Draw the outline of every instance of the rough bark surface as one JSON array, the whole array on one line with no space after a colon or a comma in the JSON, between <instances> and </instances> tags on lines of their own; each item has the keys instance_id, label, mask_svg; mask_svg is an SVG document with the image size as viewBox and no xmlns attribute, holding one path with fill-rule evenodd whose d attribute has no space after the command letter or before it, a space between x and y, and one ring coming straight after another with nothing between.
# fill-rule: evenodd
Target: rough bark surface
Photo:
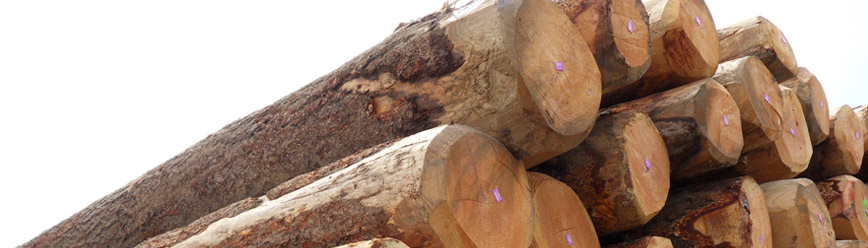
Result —
<instances>
[{"instance_id":1,"label":"rough bark surface","mask_svg":"<svg viewBox=\"0 0 868 248\"><path fill-rule=\"evenodd\" d=\"M230 218L249 210L257 207L268 199L260 198L248 198L229 205L214 212L204 216L184 227L178 228L159 235L152 237L137 245L136 248L166 248L171 247L203 231L210 225L215 222L225 218Z\"/></svg>"},{"instance_id":2,"label":"rough bark surface","mask_svg":"<svg viewBox=\"0 0 868 248\"><path fill-rule=\"evenodd\" d=\"M816 77L809 71L802 66L795 77L781 83L782 86L795 90L803 109L807 124L809 129L811 140L813 145L818 145L827 138L830 133L830 114L828 104L824 90Z\"/></svg>"},{"instance_id":3,"label":"rough bark surface","mask_svg":"<svg viewBox=\"0 0 868 248\"><path fill-rule=\"evenodd\" d=\"M607 246L609 248L673 248L672 242L668 238L657 236L649 236L641 239L634 240Z\"/></svg>"},{"instance_id":4,"label":"rough bark surface","mask_svg":"<svg viewBox=\"0 0 868 248\"><path fill-rule=\"evenodd\" d=\"M765 196L772 227L773 243L775 247L835 247L835 234L830 215L822 196L814 183L808 179L789 179L775 181L762 184L761 187Z\"/></svg>"},{"instance_id":5,"label":"rough bark surface","mask_svg":"<svg viewBox=\"0 0 868 248\"><path fill-rule=\"evenodd\" d=\"M533 241L530 247L535 248L558 247L578 247L599 248L600 244L593 224L582 202L576 194L570 187L559 181L544 174L529 171L527 175L534 207L534 216Z\"/></svg>"},{"instance_id":6,"label":"rough bark surface","mask_svg":"<svg viewBox=\"0 0 868 248\"><path fill-rule=\"evenodd\" d=\"M836 239L851 239L868 240L868 189L862 181L854 177L847 175L843 175L824 180L816 183L829 212L835 233Z\"/></svg>"},{"instance_id":7,"label":"rough bark surface","mask_svg":"<svg viewBox=\"0 0 868 248\"><path fill-rule=\"evenodd\" d=\"M798 72L798 68L796 60L788 41L780 30L772 23L764 17L757 16L718 30L718 36L720 40L720 57L722 62L740 58L746 56L756 56L763 62L775 77L778 82L782 82L795 76Z\"/></svg>"},{"instance_id":8,"label":"rough bark surface","mask_svg":"<svg viewBox=\"0 0 868 248\"><path fill-rule=\"evenodd\" d=\"M770 145L781 137L783 109L780 88L764 65L755 57L747 56L720 64L713 78L727 89L738 105L741 114L743 135L746 142L742 150L742 154Z\"/></svg>"}]
</instances>

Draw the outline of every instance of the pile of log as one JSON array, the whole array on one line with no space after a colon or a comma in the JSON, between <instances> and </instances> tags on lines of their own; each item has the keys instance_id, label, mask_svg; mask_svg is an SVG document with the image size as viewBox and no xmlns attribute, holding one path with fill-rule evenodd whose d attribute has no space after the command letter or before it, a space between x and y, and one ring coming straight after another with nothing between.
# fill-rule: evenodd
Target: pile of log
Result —
<instances>
[{"instance_id":1,"label":"pile of log","mask_svg":"<svg viewBox=\"0 0 868 248\"><path fill-rule=\"evenodd\" d=\"M341 67L271 105L234 122L23 245L27 247L836 247L868 247L868 169L862 169L868 144L868 107L840 106L831 112L820 81L808 69L800 68L783 32L761 16L718 29L703 0L489 0L461 6L454 5L400 26L382 42Z\"/></svg>"}]
</instances>

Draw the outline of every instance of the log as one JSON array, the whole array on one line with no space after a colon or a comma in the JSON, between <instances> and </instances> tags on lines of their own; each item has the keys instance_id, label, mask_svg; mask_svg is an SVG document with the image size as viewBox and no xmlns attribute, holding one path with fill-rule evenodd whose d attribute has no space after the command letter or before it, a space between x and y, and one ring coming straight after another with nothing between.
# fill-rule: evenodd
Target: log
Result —
<instances>
[{"instance_id":1,"label":"log","mask_svg":"<svg viewBox=\"0 0 868 248\"><path fill-rule=\"evenodd\" d=\"M767 204L771 226L774 247L835 247L835 234L830 215L822 196L814 183L808 179L795 179L781 180L765 183L761 185Z\"/></svg>"},{"instance_id":2,"label":"log","mask_svg":"<svg viewBox=\"0 0 868 248\"><path fill-rule=\"evenodd\" d=\"M860 123L862 123L862 129L863 133L862 133L861 137L863 140L863 149L868 152L868 105L863 105L857 107L853 109L856 114L858 118Z\"/></svg>"},{"instance_id":3,"label":"log","mask_svg":"<svg viewBox=\"0 0 868 248\"><path fill-rule=\"evenodd\" d=\"M606 247L610 248L673 248L672 242L668 238L657 236L649 236L641 239L629 241L608 246Z\"/></svg>"},{"instance_id":4,"label":"log","mask_svg":"<svg viewBox=\"0 0 868 248\"><path fill-rule=\"evenodd\" d=\"M720 42L719 46L721 62L733 60L746 56L756 56L766 65L778 82L782 82L795 76L798 72L798 68L796 60L788 41L780 30L775 25L765 18L761 16L757 16L729 26L721 29L717 31Z\"/></svg>"},{"instance_id":5,"label":"log","mask_svg":"<svg viewBox=\"0 0 868 248\"><path fill-rule=\"evenodd\" d=\"M726 180L694 185L674 190L670 195L664 208L656 217L643 227L643 235L653 235L666 237L670 239L674 247L772 247L771 227L766 202L760 187L751 177L747 176Z\"/></svg>"},{"instance_id":6,"label":"log","mask_svg":"<svg viewBox=\"0 0 868 248\"><path fill-rule=\"evenodd\" d=\"M637 112L624 112L616 114L603 115L599 118L589 136L580 146L531 169L547 174L569 185L579 196L587 208L598 234L605 235L638 227L644 224L657 214L665 203L669 188L670 166L665 144L653 122L644 114Z\"/></svg>"},{"instance_id":7,"label":"log","mask_svg":"<svg viewBox=\"0 0 868 248\"><path fill-rule=\"evenodd\" d=\"M795 90L803 109L810 133L811 139L813 145L818 145L829 136L830 117L828 104L824 90L816 77L809 71L805 67L800 67L797 76L781 83L781 85Z\"/></svg>"},{"instance_id":8,"label":"log","mask_svg":"<svg viewBox=\"0 0 868 248\"><path fill-rule=\"evenodd\" d=\"M868 248L868 241L860 240L840 240L836 241L837 248Z\"/></svg>"},{"instance_id":9,"label":"log","mask_svg":"<svg viewBox=\"0 0 868 248\"><path fill-rule=\"evenodd\" d=\"M528 171L527 176L530 187L534 209L534 220L533 239L531 247L535 248L552 247L601 247L590 217L582 202L573 190L565 184L544 174Z\"/></svg>"},{"instance_id":10,"label":"log","mask_svg":"<svg viewBox=\"0 0 868 248\"><path fill-rule=\"evenodd\" d=\"M751 175L756 181L763 183L777 180L793 178L807 169L813 153L813 149L801 104L794 90L782 88L781 93L783 98L781 115L783 119L781 137L766 147L744 154L734 168L742 175Z\"/></svg>"},{"instance_id":11,"label":"log","mask_svg":"<svg viewBox=\"0 0 868 248\"><path fill-rule=\"evenodd\" d=\"M372 156L295 191L234 217L216 222L201 233L179 243L176 247L259 247L268 246L291 247L325 247L380 237L393 237L412 247L529 247L532 238L533 206L523 165L493 138L466 126L452 125L438 127L406 138Z\"/></svg>"},{"instance_id":12,"label":"log","mask_svg":"<svg viewBox=\"0 0 868 248\"><path fill-rule=\"evenodd\" d=\"M868 240L868 207L868 189L862 181L854 177L847 175L842 175L815 183L823 197L831 218L836 238L839 239L851 239Z\"/></svg>"},{"instance_id":13,"label":"log","mask_svg":"<svg viewBox=\"0 0 868 248\"><path fill-rule=\"evenodd\" d=\"M721 170L730 167L736 163L744 143L742 132L740 113L737 105L725 88L712 79L706 79L691 84L633 101L620 104L601 110L602 115L630 111L642 112L651 118L663 138L669 157L672 181L697 177L701 175Z\"/></svg>"},{"instance_id":14,"label":"log","mask_svg":"<svg viewBox=\"0 0 868 248\"><path fill-rule=\"evenodd\" d=\"M500 9L492 2L475 11L460 11L449 8L401 26L387 39L331 73L266 107L232 123L118 190L92 204L29 242L23 247L131 247L148 238L184 225L234 202L250 197L257 197L286 180L347 156L356 151L448 123L464 124L478 128L501 141L529 167L577 146L593 125L598 106L600 93L599 72L591 53L578 32L566 26L549 24L570 22L554 3L542 0L512 2ZM519 15L535 17L515 22ZM534 34L533 42L527 43L527 34ZM563 62L563 72L554 62ZM516 30L516 36L503 36ZM510 7L517 10L506 13Z\"/></svg>"},{"instance_id":15,"label":"log","mask_svg":"<svg viewBox=\"0 0 868 248\"><path fill-rule=\"evenodd\" d=\"M650 0L644 2L649 18L651 45L651 64L649 68L639 81L640 87L622 92L617 102L635 99L670 89L712 76L717 68L719 61L719 47L717 33L714 22L704 0Z\"/></svg>"},{"instance_id":16,"label":"log","mask_svg":"<svg viewBox=\"0 0 868 248\"><path fill-rule=\"evenodd\" d=\"M836 113L831 118L830 135L824 142L814 148L814 155L811 160L809 167L801 176L815 179L822 179L846 174L851 175L858 173L860 170L864 154L864 142L861 131L863 127L855 113L848 105L844 105L833 111Z\"/></svg>"},{"instance_id":17,"label":"log","mask_svg":"<svg viewBox=\"0 0 868 248\"><path fill-rule=\"evenodd\" d=\"M563 9L574 25L579 31L593 53L601 73L602 93L601 106L609 106L624 100L621 95L639 88L638 79L643 76L651 64L651 54L648 17L645 7L640 0L554 0Z\"/></svg>"},{"instance_id":18,"label":"log","mask_svg":"<svg viewBox=\"0 0 868 248\"><path fill-rule=\"evenodd\" d=\"M742 151L743 154L769 145L781 137L782 123L782 112L780 88L764 65L756 57L743 57L720 64L713 78L727 89L738 105L741 114L743 135L746 142Z\"/></svg>"},{"instance_id":19,"label":"log","mask_svg":"<svg viewBox=\"0 0 868 248\"><path fill-rule=\"evenodd\" d=\"M367 240L339 246L333 248L409 248L408 246L399 240L391 238L377 238L375 239Z\"/></svg>"}]
</instances>

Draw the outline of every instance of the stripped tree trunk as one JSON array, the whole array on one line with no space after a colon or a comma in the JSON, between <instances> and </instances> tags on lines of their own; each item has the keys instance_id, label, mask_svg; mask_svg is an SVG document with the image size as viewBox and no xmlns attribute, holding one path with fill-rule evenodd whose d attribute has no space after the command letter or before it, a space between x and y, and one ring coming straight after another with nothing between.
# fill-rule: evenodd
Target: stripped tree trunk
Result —
<instances>
[{"instance_id":1,"label":"stripped tree trunk","mask_svg":"<svg viewBox=\"0 0 868 248\"><path fill-rule=\"evenodd\" d=\"M798 68L796 60L788 41L780 30L772 23L764 17L757 16L718 30L718 36L720 40L720 54L721 62L740 58L746 56L756 56L764 63L775 77L777 81L782 82L793 77L798 73Z\"/></svg>"},{"instance_id":2,"label":"stripped tree trunk","mask_svg":"<svg viewBox=\"0 0 868 248\"><path fill-rule=\"evenodd\" d=\"M762 184L761 187L765 196L772 228L771 227L774 247L835 247L835 234L829 212L821 194L816 186L810 179L796 179L780 180Z\"/></svg>"},{"instance_id":3,"label":"stripped tree trunk","mask_svg":"<svg viewBox=\"0 0 868 248\"><path fill-rule=\"evenodd\" d=\"M644 114L636 112L623 112L618 114L604 115L599 118L589 136L579 147L537 166L533 170L545 173L569 185L579 196L589 211L598 234L604 235L636 228L646 223L659 212L666 200L669 189L670 166L665 143L651 119Z\"/></svg>"},{"instance_id":4,"label":"stripped tree trunk","mask_svg":"<svg viewBox=\"0 0 868 248\"><path fill-rule=\"evenodd\" d=\"M391 238L377 238L370 240L357 242L349 244L338 246L333 248L409 248L408 246L399 240Z\"/></svg>"},{"instance_id":5,"label":"stripped tree trunk","mask_svg":"<svg viewBox=\"0 0 868 248\"><path fill-rule=\"evenodd\" d=\"M862 181L854 177L847 175L842 175L819 182L816 184L819 190L822 195L830 215L834 229L835 235L837 239L853 239L868 240L868 189Z\"/></svg>"},{"instance_id":6,"label":"stripped tree trunk","mask_svg":"<svg viewBox=\"0 0 868 248\"><path fill-rule=\"evenodd\" d=\"M556 247L600 247L600 243L588 213L577 195L570 187L555 179L541 173L529 172L527 176L530 187L534 209L533 241L531 247L535 248Z\"/></svg>"},{"instance_id":7,"label":"stripped tree trunk","mask_svg":"<svg viewBox=\"0 0 868 248\"><path fill-rule=\"evenodd\" d=\"M607 246L609 248L673 248L672 242L668 238L657 236L649 236L641 239L634 240L616 244L615 245Z\"/></svg>"},{"instance_id":8,"label":"stripped tree trunk","mask_svg":"<svg viewBox=\"0 0 868 248\"><path fill-rule=\"evenodd\" d=\"M813 145L818 145L828 137L829 133L830 119L828 103L822 86L814 75L802 66L795 77L781 83L781 85L795 90L803 109L809 130L811 139Z\"/></svg>"},{"instance_id":9,"label":"stripped tree trunk","mask_svg":"<svg viewBox=\"0 0 868 248\"><path fill-rule=\"evenodd\" d=\"M851 175L859 173L865 151L862 129L864 124L860 122L854 111L847 105L843 105L837 109L831 119L830 134L826 141L815 147L814 154L808 169L801 175L804 177L819 179L832 177L840 175Z\"/></svg>"},{"instance_id":10,"label":"stripped tree trunk","mask_svg":"<svg viewBox=\"0 0 868 248\"><path fill-rule=\"evenodd\" d=\"M358 150L447 123L467 124L486 132L502 142L529 167L575 147L590 130L596 117L600 93L599 72L593 57L577 30L566 25L553 25L570 22L566 16L554 3L543 0L528 0L499 5L489 2L474 11L445 10L401 26L388 38L335 71L267 107L229 125L115 192L101 199L32 240L24 247L131 247L150 237L187 224L229 204L250 197L257 197L286 180L346 156Z\"/></svg>"}]
</instances>

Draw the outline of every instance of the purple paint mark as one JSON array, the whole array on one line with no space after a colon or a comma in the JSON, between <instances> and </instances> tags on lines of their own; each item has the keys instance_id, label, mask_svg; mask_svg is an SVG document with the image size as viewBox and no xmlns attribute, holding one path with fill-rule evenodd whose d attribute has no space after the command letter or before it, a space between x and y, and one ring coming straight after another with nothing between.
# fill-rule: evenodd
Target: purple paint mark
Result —
<instances>
[{"instance_id":1,"label":"purple paint mark","mask_svg":"<svg viewBox=\"0 0 868 248\"><path fill-rule=\"evenodd\" d=\"M781 37L781 40L784 44L788 44L788 41L784 38L786 37Z\"/></svg>"},{"instance_id":2,"label":"purple paint mark","mask_svg":"<svg viewBox=\"0 0 868 248\"><path fill-rule=\"evenodd\" d=\"M791 135L795 136L796 133L794 129L793 128L789 128L789 131Z\"/></svg>"},{"instance_id":3,"label":"purple paint mark","mask_svg":"<svg viewBox=\"0 0 868 248\"><path fill-rule=\"evenodd\" d=\"M562 62L556 62L554 63L555 65L555 69L558 71L564 71L564 63Z\"/></svg>"},{"instance_id":4,"label":"purple paint mark","mask_svg":"<svg viewBox=\"0 0 868 248\"><path fill-rule=\"evenodd\" d=\"M724 113L723 117L723 121L725 125L725 126L729 126L730 124L728 120L727 114L726 116Z\"/></svg>"},{"instance_id":5,"label":"purple paint mark","mask_svg":"<svg viewBox=\"0 0 868 248\"><path fill-rule=\"evenodd\" d=\"M652 166L648 159L646 159L648 158L644 159L644 163L646 170L650 170L651 166Z\"/></svg>"},{"instance_id":6,"label":"purple paint mark","mask_svg":"<svg viewBox=\"0 0 868 248\"><path fill-rule=\"evenodd\" d=\"M565 234L565 238L569 246L572 246L573 244L573 240L572 240L570 235L569 234Z\"/></svg>"},{"instance_id":7,"label":"purple paint mark","mask_svg":"<svg viewBox=\"0 0 868 248\"><path fill-rule=\"evenodd\" d=\"M627 27L628 31L632 34L634 31L634 24L632 20L628 20L628 24Z\"/></svg>"},{"instance_id":8,"label":"purple paint mark","mask_svg":"<svg viewBox=\"0 0 868 248\"><path fill-rule=\"evenodd\" d=\"M764 236L761 234L759 238L759 241L761 244L764 243Z\"/></svg>"},{"instance_id":9,"label":"purple paint mark","mask_svg":"<svg viewBox=\"0 0 868 248\"><path fill-rule=\"evenodd\" d=\"M824 102L822 101L820 101L819 106L822 108L824 106Z\"/></svg>"},{"instance_id":10,"label":"purple paint mark","mask_svg":"<svg viewBox=\"0 0 868 248\"><path fill-rule=\"evenodd\" d=\"M502 202L503 199L502 198L498 188L496 187L493 191L493 193L497 202L499 203Z\"/></svg>"},{"instance_id":11,"label":"purple paint mark","mask_svg":"<svg viewBox=\"0 0 868 248\"><path fill-rule=\"evenodd\" d=\"M855 132L855 135L856 139L861 139L861 136L859 132L857 132L859 131Z\"/></svg>"},{"instance_id":12,"label":"purple paint mark","mask_svg":"<svg viewBox=\"0 0 868 248\"><path fill-rule=\"evenodd\" d=\"M763 97L766 102L769 103L770 103L770 99L768 94L767 93L763 93Z\"/></svg>"},{"instance_id":13,"label":"purple paint mark","mask_svg":"<svg viewBox=\"0 0 868 248\"><path fill-rule=\"evenodd\" d=\"M825 222L824 221L822 216L821 213L817 213L818 218L821 223Z\"/></svg>"},{"instance_id":14,"label":"purple paint mark","mask_svg":"<svg viewBox=\"0 0 868 248\"><path fill-rule=\"evenodd\" d=\"M702 22L700 18L697 16L695 16L695 21L697 24L697 25L701 27L702 26Z\"/></svg>"}]
</instances>

